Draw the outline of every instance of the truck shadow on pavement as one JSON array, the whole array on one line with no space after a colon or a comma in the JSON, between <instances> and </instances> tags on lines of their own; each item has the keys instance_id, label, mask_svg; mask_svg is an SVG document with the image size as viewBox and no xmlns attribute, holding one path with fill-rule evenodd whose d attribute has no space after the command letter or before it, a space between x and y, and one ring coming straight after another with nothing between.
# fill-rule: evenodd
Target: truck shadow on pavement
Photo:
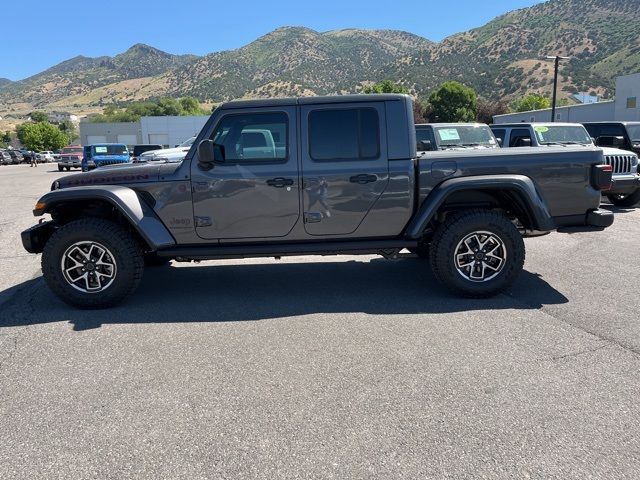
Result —
<instances>
[{"instance_id":1,"label":"truck shadow on pavement","mask_svg":"<svg viewBox=\"0 0 640 480\"><path fill-rule=\"evenodd\" d=\"M543 305L568 303L568 299L536 274L524 271L514 286L504 294L490 299L464 299L453 296L437 282L424 260L409 257L393 261L375 259L370 262L354 261L307 263L231 264L205 264L192 268L160 267L148 269L138 291L120 306L108 310L88 311L77 310L62 303L48 289L41 278L13 287L17 292L5 292L12 296L0 312L0 328L5 327L67 321L77 330L97 328L104 324L207 322L232 322L266 320L320 313L364 313L376 315L395 314L429 314L510 309L540 309Z\"/></svg>"}]
</instances>

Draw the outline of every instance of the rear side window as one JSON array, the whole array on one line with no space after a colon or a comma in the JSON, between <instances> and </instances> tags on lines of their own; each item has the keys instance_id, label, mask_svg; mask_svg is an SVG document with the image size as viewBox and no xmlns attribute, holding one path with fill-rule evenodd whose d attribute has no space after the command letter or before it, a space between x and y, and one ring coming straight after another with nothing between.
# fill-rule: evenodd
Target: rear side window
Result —
<instances>
[{"instance_id":1,"label":"rear side window","mask_svg":"<svg viewBox=\"0 0 640 480\"><path fill-rule=\"evenodd\" d=\"M380 142L379 119L377 111L372 108L355 108L347 109L315 110L309 114L309 143L310 157L316 161L349 160L360 160L377 159L380 155Z\"/></svg>"}]
</instances>

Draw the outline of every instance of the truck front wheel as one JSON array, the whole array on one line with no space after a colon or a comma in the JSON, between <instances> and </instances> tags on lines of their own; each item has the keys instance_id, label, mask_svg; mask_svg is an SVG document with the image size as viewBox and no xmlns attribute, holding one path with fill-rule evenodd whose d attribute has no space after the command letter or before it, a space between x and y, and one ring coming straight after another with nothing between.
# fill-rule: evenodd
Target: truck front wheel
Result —
<instances>
[{"instance_id":1,"label":"truck front wheel","mask_svg":"<svg viewBox=\"0 0 640 480\"><path fill-rule=\"evenodd\" d=\"M607 197L611 203L617 206L626 207L632 207L640 202L640 189L639 189L630 194L607 195Z\"/></svg>"},{"instance_id":2,"label":"truck front wheel","mask_svg":"<svg viewBox=\"0 0 640 480\"><path fill-rule=\"evenodd\" d=\"M50 289L61 299L68 304L82 309L94 309L111 307L119 303L136 290L142 277L144 266L143 252L140 246L130 233L118 224L99 218L85 218L68 223L56 231L46 243L41 260L43 276Z\"/></svg>"},{"instance_id":3,"label":"truck front wheel","mask_svg":"<svg viewBox=\"0 0 640 480\"><path fill-rule=\"evenodd\" d=\"M64 169L65 168L61 165L58 165L58 171L62 172Z\"/></svg>"},{"instance_id":4,"label":"truck front wheel","mask_svg":"<svg viewBox=\"0 0 640 480\"><path fill-rule=\"evenodd\" d=\"M430 262L433 272L437 279L453 292L461 296L481 298L496 295L512 284L523 268L525 256L525 249L522 237L513 223L506 217L496 212L485 210L470 210L450 216L435 233L430 250Z\"/></svg>"}]
</instances>

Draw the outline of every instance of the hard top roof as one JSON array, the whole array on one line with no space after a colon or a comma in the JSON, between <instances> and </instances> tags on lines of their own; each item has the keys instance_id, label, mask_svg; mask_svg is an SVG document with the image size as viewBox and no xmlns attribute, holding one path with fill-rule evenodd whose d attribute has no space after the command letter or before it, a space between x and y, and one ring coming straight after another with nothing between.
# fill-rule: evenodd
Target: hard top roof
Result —
<instances>
[{"instance_id":1,"label":"hard top roof","mask_svg":"<svg viewBox=\"0 0 640 480\"><path fill-rule=\"evenodd\" d=\"M268 99L244 100L235 100L224 103L219 107L222 109L253 108L260 107L309 105L318 104L343 103L375 102L386 101L405 101L410 96L402 94L352 94L350 95L339 95L323 96L282 98Z\"/></svg>"}]
</instances>

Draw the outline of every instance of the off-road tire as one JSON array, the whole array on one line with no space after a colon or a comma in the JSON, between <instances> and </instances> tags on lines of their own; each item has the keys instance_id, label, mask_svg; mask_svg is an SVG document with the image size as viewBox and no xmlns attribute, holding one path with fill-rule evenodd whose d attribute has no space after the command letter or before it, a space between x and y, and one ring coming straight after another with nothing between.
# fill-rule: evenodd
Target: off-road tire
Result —
<instances>
[{"instance_id":1,"label":"off-road tire","mask_svg":"<svg viewBox=\"0 0 640 480\"><path fill-rule=\"evenodd\" d=\"M607 195L608 200L615 206L628 207L633 207L640 203L640 189L638 189L630 194L622 196L611 195Z\"/></svg>"},{"instance_id":2,"label":"off-road tire","mask_svg":"<svg viewBox=\"0 0 640 480\"><path fill-rule=\"evenodd\" d=\"M62 172L64 169L64 167L60 165L58 165L58 171Z\"/></svg>"},{"instance_id":3,"label":"off-road tire","mask_svg":"<svg viewBox=\"0 0 640 480\"><path fill-rule=\"evenodd\" d=\"M125 229L119 225L108 220L97 218L83 218L66 224L55 232L45 245L41 261L43 276L50 289L64 302L75 307L83 309L98 309L111 307L121 302L135 291L141 281L144 269L143 251L136 239ZM114 279L110 285L102 291L95 293L89 293L76 290L65 278L61 264L64 256L70 247L79 242L96 242L104 246L114 258L117 268Z\"/></svg>"},{"instance_id":4,"label":"off-road tire","mask_svg":"<svg viewBox=\"0 0 640 480\"><path fill-rule=\"evenodd\" d=\"M437 230L432 240L430 251L430 264L435 277L456 295L473 298L484 298L497 295L514 282L516 278L523 268L525 257L525 246L521 235L513 223L503 215L494 211L478 209L473 209L456 214L448 218ZM495 277L484 281L475 282L465 277L458 269L456 265L457 248L462 241L475 232L489 232L501 241L506 252L503 267Z\"/></svg>"}]
</instances>

